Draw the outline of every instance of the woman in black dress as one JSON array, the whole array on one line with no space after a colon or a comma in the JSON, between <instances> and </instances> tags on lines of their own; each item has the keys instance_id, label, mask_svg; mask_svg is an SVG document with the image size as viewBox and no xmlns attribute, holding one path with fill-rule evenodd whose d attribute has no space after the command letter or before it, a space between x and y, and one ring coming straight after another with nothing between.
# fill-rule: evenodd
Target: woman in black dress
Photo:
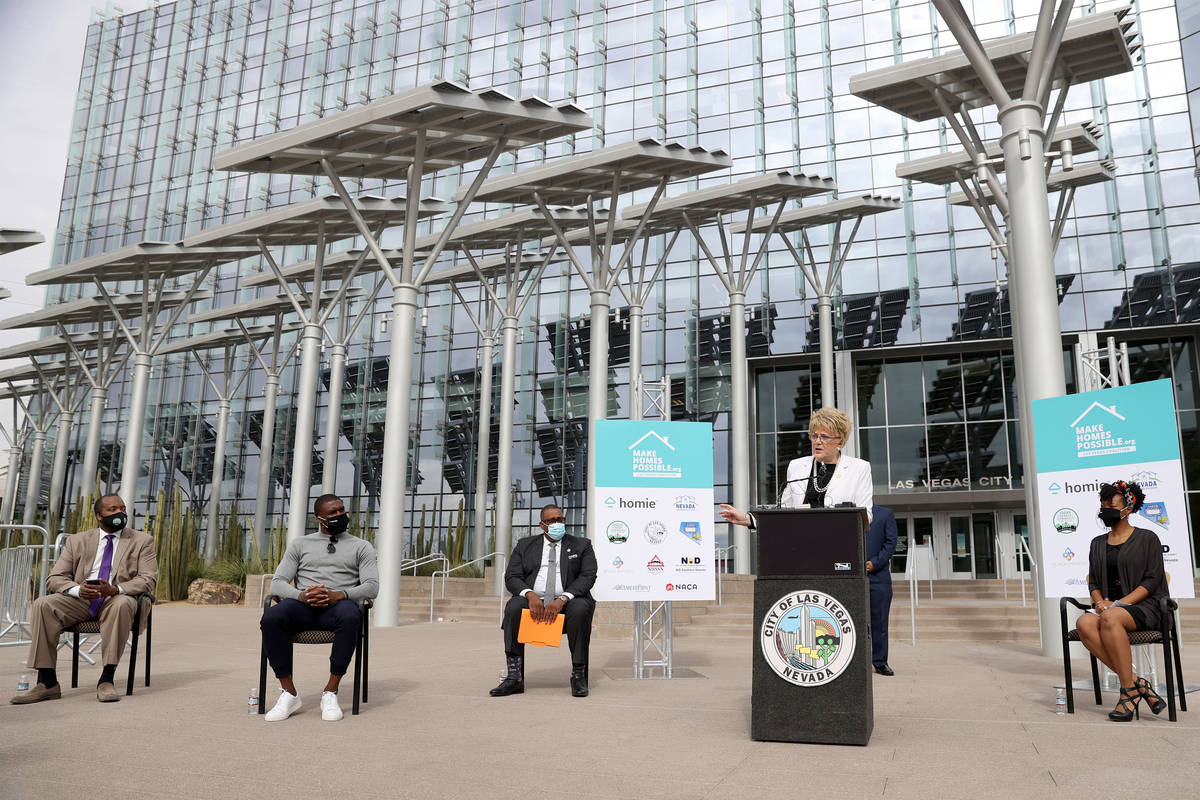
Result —
<instances>
[{"instance_id":1,"label":"woman in black dress","mask_svg":"<svg viewBox=\"0 0 1200 800\"><path fill-rule=\"evenodd\" d=\"M1147 680L1134 675L1128 631L1158 629L1160 622L1159 598L1169 595L1160 540L1152 531L1136 527L1129 521L1145 500L1143 490L1135 483L1118 482L1101 485L1099 518L1109 531L1094 538L1090 544L1088 584L1094 610L1082 615L1077 624L1080 639L1087 649L1119 676L1121 685L1119 703L1108 715L1112 721L1126 722L1133 720L1140 700L1145 699L1153 713L1159 714L1166 705Z\"/></svg>"}]
</instances>

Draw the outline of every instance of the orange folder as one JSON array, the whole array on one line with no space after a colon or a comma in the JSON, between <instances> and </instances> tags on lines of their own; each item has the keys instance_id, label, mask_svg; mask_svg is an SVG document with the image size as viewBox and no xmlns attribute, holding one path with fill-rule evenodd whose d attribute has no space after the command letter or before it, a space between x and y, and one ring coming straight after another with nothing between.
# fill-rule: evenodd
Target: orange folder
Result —
<instances>
[{"instance_id":1,"label":"orange folder","mask_svg":"<svg viewBox=\"0 0 1200 800\"><path fill-rule=\"evenodd\" d=\"M526 645L559 647L563 633L564 615L558 613L552 622L538 622L532 619L529 609L522 609L517 641Z\"/></svg>"}]
</instances>

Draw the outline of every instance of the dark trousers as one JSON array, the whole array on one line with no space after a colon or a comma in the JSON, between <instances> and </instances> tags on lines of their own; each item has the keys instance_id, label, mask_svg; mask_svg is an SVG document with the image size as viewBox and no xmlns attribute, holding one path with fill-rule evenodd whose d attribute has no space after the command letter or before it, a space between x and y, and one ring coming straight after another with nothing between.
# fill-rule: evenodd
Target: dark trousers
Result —
<instances>
[{"instance_id":1,"label":"dark trousers","mask_svg":"<svg viewBox=\"0 0 1200 800\"><path fill-rule=\"evenodd\" d=\"M330 661L330 674L340 676L345 675L355 650L360 622L360 608L353 600L345 599L325 608L315 608L295 599L288 598L266 609L260 623L263 646L277 679L291 677L293 668L293 651L290 636L298 631L318 629L332 631L334 636Z\"/></svg>"},{"instance_id":2,"label":"dark trousers","mask_svg":"<svg viewBox=\"0 0 1200 800\"><path fill-rule=\"evenodd\" d=\"M872 657L873 665L880 666L888 662L888 621L893 594L890 572L874 573L869 576L869 595L872 637Z\"/></svg>"},{"instance_id":3,"label":"dark trousers","mask_svg":"<svg viewBox=\"0 0 1200 800\"><path fill-rule=\"evenodd\" d=\"M587 665L590 642L591 625L594 609L594 601L577 597L569 601L561 613L565 616L564 627L571 653L572 664ZM529 601L523 596L513 596L508 602L505 609L502 627L504 632L505 654L511 657L523 657L525 645L517 641L522 610L529 608Z\"/></svg>"}]
</instances>

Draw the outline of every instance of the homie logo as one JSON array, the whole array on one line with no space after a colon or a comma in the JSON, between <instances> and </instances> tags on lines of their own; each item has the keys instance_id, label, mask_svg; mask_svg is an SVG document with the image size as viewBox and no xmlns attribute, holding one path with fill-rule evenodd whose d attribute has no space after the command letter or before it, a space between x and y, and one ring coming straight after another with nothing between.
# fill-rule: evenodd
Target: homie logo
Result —
<instances>
[{"instance_id":1,"label":"homie logo","mask_svg":"<svg viewBox=\"0 0 1200 800\"><path fill-rule=\"evenodd\" d=\"M698 591L698 584L681 583L667 583L665 587L666 591Z\"/></svg>"},{"instance_id":2,"label":"homie logo","mask_svg":"<svg viewBox=\"0 0 1200 800\"><path fill-rule=\"evenodd\" d=\"M618 502L619 507L623 509L655 509L657 506L657 501L648 498L628 500L624 498L620 498Z\"/></svg>"}]
</instances>

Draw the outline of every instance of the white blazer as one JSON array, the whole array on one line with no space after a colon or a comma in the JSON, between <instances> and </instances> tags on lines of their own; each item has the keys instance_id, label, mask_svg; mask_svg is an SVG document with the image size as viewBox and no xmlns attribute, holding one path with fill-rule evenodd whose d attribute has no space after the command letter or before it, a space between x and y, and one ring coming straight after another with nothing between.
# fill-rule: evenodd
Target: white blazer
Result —
<instances>
[{"instance_id":1,"label":"white blazer","mask_svg":"<svg viewBox=\"0 0 1200 800\"><path fill-rule=\"evenodd\" d=\"M868 520L872 519L873 494L873 483L870 463L864 460L842 454L837 463L824 497L824 507L832 507L848 501L867 510ZM788 483L782 494L780 503L784 507L798 507L803 503L813 462L812 455L790 461L787 471Z\"/></svg>"}]
</instances>

